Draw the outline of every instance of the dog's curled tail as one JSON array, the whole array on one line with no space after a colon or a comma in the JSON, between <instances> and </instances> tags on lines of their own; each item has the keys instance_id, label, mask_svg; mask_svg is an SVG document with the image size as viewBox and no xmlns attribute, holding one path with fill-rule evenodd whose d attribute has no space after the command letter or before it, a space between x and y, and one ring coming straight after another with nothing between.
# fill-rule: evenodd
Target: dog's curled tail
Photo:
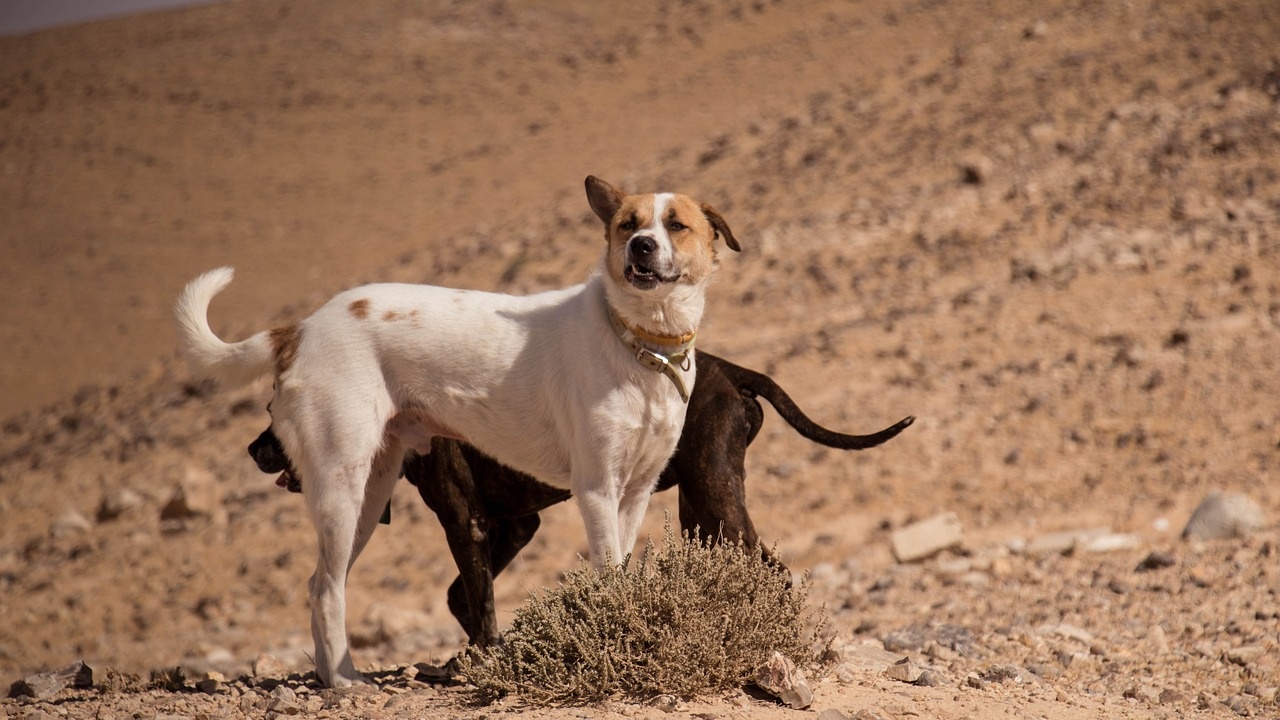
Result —
<instances>
[{"instance_id":1,"label":"dog's curled tail","mask_svg":"<svg viewBox=\"0 0 1280 720\"><path fill-rule=\"evenodd\" d=\"M223 267L204 273L188 283L180 295L175 308L181 353L195 374L211 377L233 386L244 384L269 372L272 368L272 351L268 332L263 332L236 343L226 343L213 332L208 323L208 309L212 299L230 283L235 271L229 267Z\"/></svg>"},{"instance_id":2,"label":"dog's curled tail","mask_svg":"<svg viewBox=\"0 0 1280 720\"><path fill-rule=\"evenodd\" d=\"M811 420L782 388L768 376L730 363L724 363L723 370L742 393L751 397L763 397L772 405L782 418L804 437L814 442L833 448L847 450L861 450L877 446L893 438L915 422L915 416L909 416L880 431L865 435L856 435L837 432L824 427Z\"/></svg>"}]
</instances>

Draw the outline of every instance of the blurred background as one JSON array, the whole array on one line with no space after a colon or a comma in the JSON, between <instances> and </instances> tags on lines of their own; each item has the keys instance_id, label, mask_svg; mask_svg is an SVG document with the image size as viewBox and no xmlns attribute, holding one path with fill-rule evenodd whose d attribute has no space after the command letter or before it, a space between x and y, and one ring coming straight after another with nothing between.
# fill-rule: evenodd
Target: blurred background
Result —
<instances>
[{"instance_id":1,"label":"blurred background","mask_svg":"<svg viewBox=\"0 0 1280 720\"><path fill-rule=\"evenodd\" d=\"M0 28L0 489L0 678L91 657L138 669L187 661L241 668L266 646L306 667L306 590L314 543L300 504L254 470L242 448L268 423L269 381L227 392L193 380L177 362L170 307L183 283L212 266L235 265L236 281L212 306L214 330L234 338L307 314L338 289L389 279L525 293L582 281L598 261L602 235L583 197L582 178L594 173L631 191L685 191L722 211L745 248L722 256L699 346L774 376L817 421L850 432L870 432L911 413L920 421L885 447L850 456L806 444L771 414L748 459L749 503L758 528L796 570L819 568L839 632L875 640L920 617L965 624L980 635L1067 621L1092 629L1100 648L1133 648L1155 622L1175 640L1169 678L1193 667L1224 696L1244 692L1238 665L1203 659L1235 642L1276 643L1271 520L1252 541L1186 549L1177 536L1198 501L1216 488L1246 493L1269 519L1278 510L1280 245L1280 5L1267 0L957 2L878 0L661 0L654 3L238 0L133 15L142 5L87 3L94 15L30 14L52 3L6 3ZM408 487L400 489L393 527L380 533L352 575L352 616L366 634L361 658L403 662L456 652L460 636L442 605L453 572L438 526ZM498 589L504 614L586 551L575 511L559 507ZM966 540L943 558L966 566L896 564L887 547L890 533L943 511L958 515ZM1044 532L1100 527L1135 539L1118 555L1021 555ZM1060 666L1064 688L1121 694L1129 674ZM1177 561L1165 581L1141 584L1129 575L1148 552L1172 547ZM1057 657L1053 638L1020 653L990 639L987 657ZM377 634L386 608L411 613L417 634ZM656 528L675 498L661 496L648 518ZM179 490L202 510L169 510ZM1114 604L1088 601L1117 579ZM1273 651L1248 672L1275 669Z\"/></svg>"}]
</instances>

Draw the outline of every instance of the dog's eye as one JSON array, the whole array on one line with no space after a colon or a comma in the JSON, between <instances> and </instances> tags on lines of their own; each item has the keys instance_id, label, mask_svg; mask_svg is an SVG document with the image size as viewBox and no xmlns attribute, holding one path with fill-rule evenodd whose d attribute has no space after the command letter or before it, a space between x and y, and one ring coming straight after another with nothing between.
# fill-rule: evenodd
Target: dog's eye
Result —
<instances>
[{"instance_id":1,"label":"dog's eye","mask_svg":"<svg viewBox=\"0 0 1280 720\"><path fill-rule=\"evenodd\" d=\"M630 232L635 230L637 226L637 222L633 219L629 219L624 221L619 224L619 229L625 232Z\"/></svg>"},{"instance_id":2,"label":"dog's eye","mask_svg":"<svg viewBox=\"0 0 1280 720\"><path fill-rule=\"evenodd\" d=\"M682 230L688 229L687 226L677 220L673 220L669 222L668 227L669 230L675 232L684 231Z\"/></svg>"}]
</instances>

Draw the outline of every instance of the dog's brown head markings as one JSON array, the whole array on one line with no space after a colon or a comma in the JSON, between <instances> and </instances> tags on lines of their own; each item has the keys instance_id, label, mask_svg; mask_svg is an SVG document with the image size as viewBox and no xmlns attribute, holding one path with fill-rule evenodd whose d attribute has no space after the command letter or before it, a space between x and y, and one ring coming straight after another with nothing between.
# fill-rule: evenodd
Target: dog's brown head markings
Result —
<instances>
[{"instance_id":1,"label":"dog's brown head markings","mask_svg":"<svg viewBox=\"0 0 1280 720\"><path fill-rule=\"evenodd\" d=\"M722 215L709 205L679 194L667 193L628 195L599 178L590 175L585 182L589 205L605 225L605 239L609 244L607 269L615 281L645 291L672 284L699 284L711 275L715 268L714 240L720 236L731 250L740 251L741 247Z\"/></svg>"},{"instance_id":2,"label":"dog's brown head markings","mask_svg":"<svg viewBox=\"0 0 1280 720\"><path fill-rule=\"evenodd\" d=\"M301 328L295 324L281 326L270 331L270 341L275 370L277 376L287 371L292 365L296 358L301 337Z\"/></svg>"}]
</instances>

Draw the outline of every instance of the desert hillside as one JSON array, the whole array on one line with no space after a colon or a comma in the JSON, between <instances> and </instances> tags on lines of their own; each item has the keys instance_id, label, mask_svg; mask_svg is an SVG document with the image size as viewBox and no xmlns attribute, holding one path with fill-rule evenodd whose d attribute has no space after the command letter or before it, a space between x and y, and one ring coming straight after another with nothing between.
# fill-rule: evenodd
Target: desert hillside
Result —
<instances>
[{"instance_id":1,"label":"desert hillside","mask_svg":"<svg viewBox=\"0 0 1280 720\"><path fill-rule=\"evenodd\" d=\"M0 39L0 381L0 682L83 661L132 673L176 666L237 677L264 651L296 674L311 669L306 585L315 541L300 502L256 470L243 449L267 423L268 381L229 391L192 379L177 360L170 305L187 279L216 265L236 266L236 281L211 309L214 329L231 338L304 316L339 289L378 279L525 292L580 282L599 260L601 234L581 189L588 173L635 191L683 191L720 209L745 249L722 254L699 347L769 373L818 421L849 432L871 432L911 413L918 422L886 446L852 455L807 443L772 413L748 457L748 503L757 527L796 572L810 571L845 650L837 667L815 677L815 707L866 718L1275 716L1279 711L1280 328L1280 6L1268 0L1045 0L1014 4L933 1L445 3L243 0ZM348 608L362 669L384 669L381 692L340 696L297 681L297 708L344 717L482 717L461 688L408 680L400 668L445 662L462 644L443 601L455 572L438 525L409 486L399 487L392 514L352 572ZM95 688L0 705L9 717L254 716L281 711L259 678L206 693ZM534 588L553 584L587 547L575 509L550 510L538 536L498 584L501 623ZM1193 508L1213 490L1246 494L1263 514L1261 526L1232 539L1180 539ZM949 511L963 527L963 541L919 562L897 563L889 548L894 532ZM677 717L793 717L759 699L735 695L679 707ZM939 684L902 684L861 654L867 646L912 656ZM658 708L620 703L580 711L536 710L542 718L668 716ZM677 505L669 492L650 505L649 529ZM1084 538L1055 546L1058 531Z\"/></svg>"}]
</instances>

